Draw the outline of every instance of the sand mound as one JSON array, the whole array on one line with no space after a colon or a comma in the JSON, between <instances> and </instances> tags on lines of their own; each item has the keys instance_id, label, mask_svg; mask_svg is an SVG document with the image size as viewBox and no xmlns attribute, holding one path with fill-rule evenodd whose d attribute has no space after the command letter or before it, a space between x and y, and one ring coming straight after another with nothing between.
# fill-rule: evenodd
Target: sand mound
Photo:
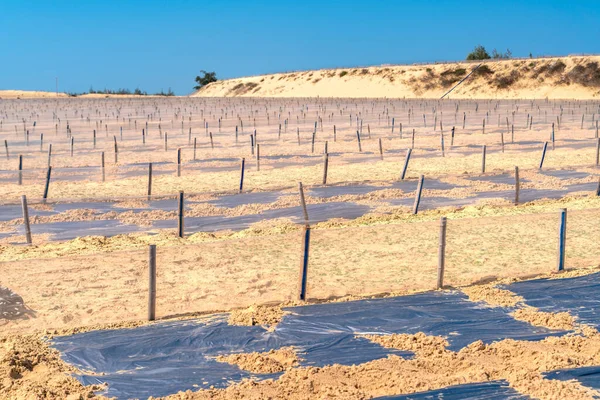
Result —
<instances>
[{"instance_id":1,"label":"sand mound","mask_svg":"<svg viewBox=\"0 0 600 400\"><path fill-rule=\"evenodd\" d=\"M468 296L470 301L477 302L484 302L491 306L498 307L516 307L519 303L525 300L521 297L507 290L497 288L495 282L494 284L482 285L478 285L461 288L461 291Z\"/></svg>"},{"instance_id":2,"label":"sand mound","mask_svg":"<svg viewBox=\"0 0 600 400\"><path fill-rule=\"evenodd\" d=\"M446 349L448 342L444 338L436 336L429 336L421 332L414 334L371 335L366 335L362 336L386 348L393 348L415 352L419 356L429 356L443 353Z\"/></svg>"},{"instance_id":3,"label":"sand mound","mask_svg":"<svg viewBox=\"0 0 600 400\"><path fill-rule=\"evenodd\" d=\"M85 387L74 378L66 374L74 372L73 368L68 366L61 360L57 351L52 349L35 335L27 335L25 336L12 336L0 338L0 398L7 399L83 399L94 397L94 391L101 390L101 386L93 386Z\"/></svg>"},{"instance_id":4,"label":"sand mound","mask_svg":"<svg viewBox=\"0 0 600 400\"><path fill-rule=\"evenodd\" d=\"M340 97L381 98L385 97L406 98L439 98L462 80L466 78L449 96L454 99L531 98L569 99L593 99L599 96L600 82L596 77L599 69L600 56L565 57L519 60L496 60L418 65L390 65L356 68L303 71L231 79L211 83L191 96L200 97Z\"/></svg>"},{"instance_id":5,"label":"sand mound","mask_svg":"<svg viewBox=\"0 0 600 400\"><path fill-rule=\"evenodd\" d=\"M512 315L515 319L524 321L536 326L546 327L552 329L566 329L564 330L574 329L576 326L575 318L567 312L554 313L538 311L538 309L531 307L525 307L515 311Z\"/></svg>"},{"instance_id":6,"label":"sand mound","mask_svg":"<svg viewBox=\"0 0 600 400\"><path fill-rule=\"evenodd\" d=\"M217 361L235 365L244 370L255 373L274 373L283 371L298 364L298 358L295 351L292 347L285 347L279 349L261 353L257 352L248 353L234 354L227 356L221 356L217 357Z\"/></svg>"},{"instance_id":7,"label":"sand mound","mask_svg":"<svg viewBox=\"0 0 600 400\"><path fill-rule=\"evenodd\" d=\"M230 314L228 322L231 325L252 326L257 325L267 325L272 326L279 323L285 313L279 306L252 306L248 308L239 310L233 310Z\"/></svg>"}]
</instances>

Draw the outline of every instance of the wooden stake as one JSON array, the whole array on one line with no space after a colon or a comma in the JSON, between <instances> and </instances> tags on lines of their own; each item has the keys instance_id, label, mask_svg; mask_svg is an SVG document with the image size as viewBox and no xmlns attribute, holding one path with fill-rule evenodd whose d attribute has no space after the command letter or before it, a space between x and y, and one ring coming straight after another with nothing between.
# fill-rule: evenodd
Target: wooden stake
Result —
<instances>
[{"instance_id":1,"label":"wooden stake","mask_svg":"<svg viewBox=\"0 0 600 400\"><path fill-rule=\"evenodd\" d=\"M256 144L256 165L257 171L260 171L260 145L258 144Z\"/></svg>"},{"instance_id":2,"label":"wooden stake","mask_svg":"<svg viewBox=\"0 0 600 400\"><path fill-rule=\"evenodd\" d=\"M102 182L105 182L105 155L104 151L102 152L101 153L101 168L102 178Z\"/></svg>"},{"instance_id":3,"label":"wooden stake","mask_svg":"<svg viewBox=\"0 0 600 400\"><path fill-rule=\"evenodd\" d=\"M328 153L325 153L323 156L323 179L322 184L325 185L326 185L327 181L328 167Z\"/></svg>"},{"instance_id":4,"label":"wooden stake","mask_svg":"<svg viewBox=\"0 0 600 400\"><path fill-rule=\"evenodd\" d=\"M481 173L483 174L485 173L486 161L486 145L483 145L482 148L482 156Z\"/></svg>"},{"instance_id":5,"label":"wooden stake","mask_svg":"<svg viewBox=\"0 0 600 400\"><path fill-rule=\"evenodd\" d=\"M308 227L309 221L309 216L307 210L302 182L298 183L300 199L305 221L305 223Z\"/></svg>"},{"instance_id":6,"label":"wooden stake","mask_svg":"<svg viewBox=\"0 0 600 400\"><path fill-rule=\"evenodd\" d=\"M148 188L147 192L148 200L150 200L152 193L152 177L153 171L152 173L153 167L152 169L152 164L151 161L148 165Z\"/></svg>"},{"instance_id":7,"label":"wooden stake","mask_svg":"<svg viewBox=\"0 0 600 400\"><path fill-rule=\"evenodd\" d=\"M303 228L302 235L301 264L300 267L299 292L299 296L298 297L300 301L306 301L307 283L307 278L308 266L310 243L310 227L307 223Z\"/></svg>"},{"instance_id":8,"label":"wooden stake","mask_svg":"<svg viewBox=\"0 0 600 400\"><path fill-rule=\"evenodd\" d=\"M420 204L423 186L424 180L424 175L421 175L418 182L418 186L415 195L415 199L413 207L413 213L415 216L418 212L418 209Z\"/></svg>"},{"instance_id":9,"label":"wooden stake","mask_svg":"<svg viewBox=\"0 0 600 400\"><path fill-rule=\"evenodd\" d=\"M542 169L546 153L547 149L547 146L548 142L544 142L544 144L541 158L539 166L540 171Z\"/></svg>"},{"instance_id":10,"label":"wooden stake","mask_svg":"<svg viewBox=\"0 0 600 400\"><path fill-rule=\"evenodd\" d=\"M22 209L25 232L26 240L27 244L32 244L32 236L30 227L30 223L28 209L26 194L21 196Z\"/></svg>"},{"instance_id":11,"label":"wooden stake","mask_svg":"<svg viewBox=\"0 0 600 400\"><path fill-rule=\"evenodd\" d=\"M156 301L156 245L149 245L149 290L148 313L148 321L155 321Z\"/></svg>"},{"instance_id":12,"label":"wooden stake","mask_svg":"<svg viewBox=\"0 0 600 400\"><path fill-rule=\"evenodd\" d=\"M45 203L48 196L49 187L51 175L52 166L48 166L46 177L45 186L43 196L43 203Z\"/></svg>"},{"instance_id":13,"label":"wooden stake","mask_svg":"<svg viewBox=\"0 0 600 400\"><path fill-rule=\"evenodd\" d=\"M116 136L113 136L114 140L114 156L115 164L119 163L118 162L118 146Z\"/></svg>"},{"instance_id":14,"label":"wooden stake","mask_svg":"<svg viewBox=\"0 0 600 400\"><path fill-rule=\"evenodd\" d=\"M412 149L408 148L410 149L407 149L404 166L402 171L401 178L399 179L404 180L405 178L405 177L409 163L412 151Z\"/></svg>"},{"instance_id":15,"label":"wooden stake","mask_svg":"<svg viewBox=\"0 0 600 400\"><path fill-rule=\"evenodd\" d=\"M567 219L567 209L563 208L560 213L559 236L558 256L557 267L557 271L563 271L565 266L566 229Z\"/></svg>"},{"instance_id":16,"label":"wooden stake","mask_svg":"<svg viewBox=\"0 0 600 400\"><path fill-rule=\"evenodd\" d=\"M243 189L244 178L245 162L245 158L243 158L241 159L240 168L240 176L239 193L242 193Z\"/></svg>"},{"instance_id":17,"label":"wooden stake","mask_svg":"<svg viewBox=\"0 0 600 400\"><path fill-rule=\"evenodd\" d=\"M178 205L178 237L183 239L184 235L184 192L180 190L179 194Z\"/></svg>"},{"instance_id":18,"label":"wooden stake","mask_svg":"<svg viewBox=\"0 0 600 400\"><path fill-rule=\"evenodd\" d=\"M437 289L442 289L443 285L445 265L445 259L446 237L446 231L447 221L446 217L442 217L440 220L439 249L438 247L438 266L437 285Z\"/></svg>"},{"instance_id":19,"label":"wooden stake","mask_svg":"<svg viewBox=\"0 0 600 400\"><path fill-rule=\"evenodd\" d=\"M21 155L19 155L18 172L18 185L22 185L22 178L23 160L23 156Z\"/></svg>"}]
</instances>

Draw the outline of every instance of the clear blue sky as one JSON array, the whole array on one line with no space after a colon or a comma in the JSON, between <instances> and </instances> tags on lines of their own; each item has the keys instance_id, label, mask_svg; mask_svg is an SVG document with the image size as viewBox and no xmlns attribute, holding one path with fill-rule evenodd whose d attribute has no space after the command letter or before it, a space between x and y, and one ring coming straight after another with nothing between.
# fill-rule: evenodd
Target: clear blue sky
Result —
<instances>
[{"instance_id":1,"label":"clear blue sky","mask_svg":"<svg viewBox=\"0 0 600 400\"><path fill-rule=\"evenodd\" d=\"M582 53L600 53L600 4L598 0L445 1L376 1L347 0L343 1L250 1L181 1L132 0L128 1L68 0L0 0L0 89L54 90L57 75L61 91L87 91L92 85L95 89L140 88L152 93L170 87L178 94L187 94L192 90L194 78L201 69L217 72L219 79L293 70L461 59L477 44L503 51L509 47L515 56Z\"/></svg>"}]
</instances>

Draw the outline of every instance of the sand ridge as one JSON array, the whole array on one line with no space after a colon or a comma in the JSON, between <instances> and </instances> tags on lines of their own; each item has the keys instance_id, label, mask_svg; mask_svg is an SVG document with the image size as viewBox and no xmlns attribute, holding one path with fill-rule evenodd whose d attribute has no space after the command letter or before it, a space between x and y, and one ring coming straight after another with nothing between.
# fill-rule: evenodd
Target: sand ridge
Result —
<instances>
[{"instance_id":1,"label":"sand ridge","mask_svg":"<svg viewBox=\"0 0 600 400\"><path fill-rule=\"evenodd\" d=\"M516 98L583 99L593 99L599 96L598 86L588 86L579 78L580 70L596 70L600 56L569 56L534 59L494 60L483 61L408 65L389 65L290 72L230 79L211 83L192 95L196 97L305 97L406 98L439 98L482 62L485 68L481 68L468 78L448 96L453 99L512 99Z\"/></svg>"}]
</instances>

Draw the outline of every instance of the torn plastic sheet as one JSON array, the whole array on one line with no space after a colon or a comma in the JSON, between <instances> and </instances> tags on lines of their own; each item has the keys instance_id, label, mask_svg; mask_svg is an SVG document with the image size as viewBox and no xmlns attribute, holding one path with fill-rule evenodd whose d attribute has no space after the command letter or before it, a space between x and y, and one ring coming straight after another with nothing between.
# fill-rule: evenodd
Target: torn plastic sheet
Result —
<instances>
[{"instance_id":1,"label":"torn plastic sheet","mask_svg":"<svg viewBox=\"0 0 600 400\"><path fill-rule=\"evenodd\" d=\"M108 382L108 395L122 398L162 396L183 390L226 386L245 377L269 378L278 376L247 373L232 365L216 362L213 357L243 352L266 351L287 346L295 347L301 359L300 366L348 365L360 364L395 354L404 357L413 357L411 352L387 349L356 335L423 332L446 337L452 350L457 350L479 339L487 343L507 338L519 340L540 340L548 336L566 333L532 326L511 317L507 309L483 307L479 304L471 302L460 292L440 292L436 291L400 297L353 301L286 308L289 312L271 333L260 326L231 326L226 323L227 314L198 320L166 322L130 329L96 331L53 338L53 346L59 350L64 360L88 372L76 377L84 384Z\"/></svg>"},{"instance_id":2,"label":"torn plastic sheet","mask_svg":"<svg viewBox=\"0 0 600 400\"><path fill-rule=\"evenodd\" d=\"M526 303L543 311L552 312L567 312L578 318L579 322L600 328L600 273L596 273L579 277L559 279L541 279L519 282L503 287L524 298Z\"/></svg>"},{"instance_id":3,"label":"torn plastic sheet","mask_svg":"<svg viewBox=\"0 0 600 400\"><path fill-rule=\"evenodd\" d=\"M528 400L532 398L521 394L514 389L510 387L508 382L504 381L493 381L488 382L458 385L435 390L404 395L398 395L379 397L373 400L468 400Z\"/></svg>"},{"instance_id":4,"label":"torn plastic sheet","mask_svg":"<svg viewBox=\"0 0 600 400\"><path fill-rule=\"evenodd\" d=\"M575 379L581 383L585 387L598 390L600 387L600 366L593 366L589 367L584 367L569 369L558 370L543 374L544 378L548 379L564 381Z\"/></svg>"}]
</instances>

